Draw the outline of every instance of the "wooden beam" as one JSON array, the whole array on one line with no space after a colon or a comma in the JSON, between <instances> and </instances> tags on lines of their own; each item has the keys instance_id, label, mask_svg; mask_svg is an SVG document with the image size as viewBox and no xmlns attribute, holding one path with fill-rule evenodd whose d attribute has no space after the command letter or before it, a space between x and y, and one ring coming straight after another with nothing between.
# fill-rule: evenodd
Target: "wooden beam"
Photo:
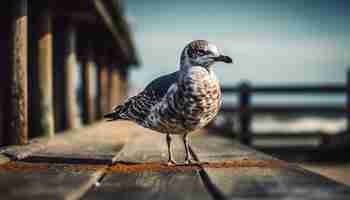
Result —
<instances>
[{"instance_id":1,"label":"wooden beam","mask_svg":"<svg viewBox=\"0 0 350 200\"><path fill-rule=\"evenodd\" d=\"M96 75L95 70L94 56L93 51L90 44L89 46L85 49L85 54L83 57L83 85L84 107L84 123L89 124L93 122L95 118L95 93L96 85L94 80L97 78L93 77Z\"/></svg>"},{"instance_id":2,"label":"wooden beam","mask_svg":"<svg viewBox=\"0 0 350 200\"><path fill-rule=\"evenodd\" d=\"M120 70L116 67L112 65L111 67L110 65L110 77L109 84L110 84L108 88L109 88L109 99L110 97L109 104L109 110L112 110L115 106L120 104L121 102L122 97L121 84L121 75Z\"/></svg>"},{"instance_id":3,"label":"wooden beam","mask_svg":"<svg viewBox=\"0 0 350 200\"><path fill-rule=\"evenodd\" d=\"M99 103L99 107L98 118L100 118L106 113L109 111L108 106L108 65L104 56L100 56L99 60L98 73L98 91Z\"/></svg>"},{"instance_id":4,"label":"wooden beam","mask_svg":"<svg viewBox=\"0 0 350 200\"><path fill-rule=\"evenodd\" d=\"M5 84L9 84L7 88L8 100L5 107L6 119L6 125L7 127L5 131L6 135L5 139L7 144L26 144L28 141L28 115L27 108L28 110L27 98L28 94L27 89L27 58L28 50L27 43L28 33L27 0L19 0L12 4L13 6L13 17L11 21L12 24L10 40L10 60L11 64L9 67L9 81Z\"/></svg>"},{"instance_id":5,"label":"wooden beam","mask_svg":"<svg viewBox=\"0 0 350 200\"><path fill-rule=\"evenodd\" d=\"M251 105L251 88L249 83L242 83L240 87L240 94L239 99L240 109L239 115L240 125L240 129L239 134L240 140L243 144L250 145L252 140L251 135L251 127L252 115L249 109Z\"/></svg>"},{"instance_id":6,"label":"wooden beam","mask_svg":"<svg viewBox=\"0 0 350 200\"><path fill-rule=\"evenodd\" d=\"M349 68L347 72L346 85L346 107L347 113L346 111L347 123L347 131L349 135L350 133L350 65Z\"/></svg>"},{"instance_id":7,"label":"wooden beam","mask_svg":"<svg viewBox=\"0 0 350 200\"><path fill-rule=\"evenodd\" d=\"M120 27L121 34L126 42L126 43L128 46L130 57L127 64L131 64L135 66L139 65L139 62L137 58L137 54L135 48L133 44L134 42L132 38L132 34L130 30L130 27L125 16L124 15L124 9L122 4L124 3L119 0L111 0L111 7L113 15L118 27Z\"/></svg>"},{"instance_id":8,"label":"wooden beam","mask_svg":"<svg viewBox=\"0 0 350 200\"><path fill-rule=\"evenodd\" d=\"M116 42L116 46L120 49L122 56L125 60L130 60L131 58L130 59L129 49L127 43L120 34L120 30L118 30L118 28L115 24L114 20L110 13L109 13L107 8L103 0L94 0L94 5L98 13L102 18L105 24L109 30L112 34L114 39Z\"/></svg>"},{"instance_id":9,"label":"wooden beam","mask_svg":"<svg viewBox=\"0 0 350 200\"><path fill-rule=\"evenodd\" d=\"M69 22L69 23L65 30L64 59L64 64L65 94L64 99L65 97L65 104L64 102L66 112L64 113L66 114L65 118L66 122L65 121L66 128L72 129L78 127L80 118L79 117L77 101L77 95L75 89L76 89L77 67L76 41L76 28L73 23Z\"/></svg>"},{"instance_id":10,"label":"wooden beam","mask_svg":"<svg viewBox=\"0 0 350 200\"><path fill-rule=\"evenodd\" d=\"M36 72L38 79L36 84L38 92L36 99L38 108L32 116L36 119L32 120L36 125L33 127L37 127L34 134L37 136L54 136L54 123L53 100L53 46L52 23L52 17L50 9L45 9L39 16L39 25L38 29L39 33L38 41L38 63Z\"/></svg>"},{"instance_id":11,"label":"wooden beam","mask_svg":"<svg viewBox=\"0 0 350 200\"><path fill-rule=\"evenodd\" d=\"M101 24L103 23L99 21L98 17L91 12L83 11L78 11L72 12L66 11L58 12L56 11L53 13L55 17L66 17L70 18L74 21L78 23L80 22L90 24Z\"/></svg>"}]
</instances>

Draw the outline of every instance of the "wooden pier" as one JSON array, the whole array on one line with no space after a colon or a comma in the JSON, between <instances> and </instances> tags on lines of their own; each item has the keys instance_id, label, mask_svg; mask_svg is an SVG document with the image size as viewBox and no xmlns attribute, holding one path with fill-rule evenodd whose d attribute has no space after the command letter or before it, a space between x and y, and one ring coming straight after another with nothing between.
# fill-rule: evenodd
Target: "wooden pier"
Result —
<instances>
[{"instance_id":1,"label":"wooden pier","mask_svg":"<svg viewBox=\"0 0 350 200\"><path fill-rule=\"evenodd\" d=\"M141 128L131 123L122 121L111 123L107 122L96 124L82 130L68 132L53 139L39 139L26 146L8 148L1 151L1 156L13 161L2 160L0 167L0 193L2 198L7 199L106 199L223 199L283 199L287 198L296 199L347 199L350 194L350 187L313 173L293 164L288 163L250 149L234 141L204 132L194 133L191 137L191 155L203 164L187 166L183 165L175 166L166 166L167 156L165 135ZM175 159L179 162L183 162L185 154L180 138L174 138Z\"/></svg>"},{"instance_id":2,"label":"wooden pier","mask_svg":"<svg viewBox=\"0 0 350 200\"><path fill-rule=\"evenodd\" d=\"M130 30L120 0L34 0L3 0L1 4L2 31L0 33L0 82L0 199L8 200L21 199L58 199L67 200L92 199L239 199L347 199L350 194L350 187L306 170L294 164L286 162L256 151L233 140L218 136L217 132L201 130L191 136L191 155L199 163L190 165L167 166L167 153L164 135L140 127L130 122L100 122L103 115L127 96L128 84L128 73L131 67L137 65L138 61ZM243 84L241 98L241 119L243 136L250 133L249 124L251 120L250 105L251 87ZM179 138L175 138L174 144L175 158L179 163L183 162L185 155L183 144ZM241 140L249 144L249 138ZM344 90L338 87L329 90Z\"/></svg>"},{"instance_id":3,"label":"wooden pier","mask_svg":"<svg viewBox=\"0 0 350 200\"><path fill-rule=\"evenodd\" d=\"M253 119L255 114L281 114L292 113L305 114L316 113L320 114L324 113L342 115L347 118L347 130L341 133L344 140L342 146L348 146L350 143L350 89L350 68L347 74L347 82L344 84L340 83L336 84L332 83L333 84L296 84L274 85L252 85L248 82L243 82L238 86L222 86L223 95L230 95L235 94L238 100L237 105L228 104L224 104L220 112L227 118L237 115L239 129L236 133L243 144L252 145L252 140L257 137L261 138L284 137L301 137L299 138L315 136L321 138L321 142L322 148L334 148L335 144L339 137L335 137L331 138L330 136L313 132L309 133L293 135L288 135L288 130L281 130L282 134L275 133L273 134L264 134L254 133L251 129ZM305 95L316 95L342 95L346 96L346 104L303 104L283 103L273 102L269 104L252 104L252 98L259 95L286 95L290 96ZM232 124L228 124L230 130L225 130L231 133L233 128Z\"/></svg>"},{"instance_id":4,"label":"wooden pier","mask_svg":"<svg viewBox=\"0 0 350 200\"><path fill-rule=\"evenodd\" d=\"M22 0L6 0L1 3L3 30L0 36L1 67L0 72L2 86L0 90L0 146L22 144L27 144L30 138L41 136L53 137L56 133L90 124L100 119L103 113L122 101L127 96L127 74L131 66L136 66L137 60L132 38L120 2L115 0L61 1L38 0L34 1Z\"/></svg>"}]
</instances>

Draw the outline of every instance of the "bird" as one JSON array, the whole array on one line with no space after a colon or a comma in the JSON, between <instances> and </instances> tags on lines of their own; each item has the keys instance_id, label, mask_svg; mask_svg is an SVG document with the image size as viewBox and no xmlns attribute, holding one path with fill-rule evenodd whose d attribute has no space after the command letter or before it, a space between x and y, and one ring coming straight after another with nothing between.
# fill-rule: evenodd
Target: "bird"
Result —
<instances>
[{"instance_id":1,"label":"bird","mask_svg":"<svg viewBox=\"0 0 350 200\"><path fill-rule=\"evenodd\" d=\"M189 134L198 129L202 128L215 118L221 106L221 93L219 81L213 70L213 65L218 62L233 63L232 59L228 56L221 54L218 48L213 44L205 40L194 40L185 46L180 55L180 65L177 71L162 76L155 79L148 84L143 91L136 95L127 99L124 103L115 107L111 112L104 115L108 121L121 120L129 120L134 122L143 127L154 130L160 133L166 134L166 139L168 155L168 165L177 165L178 163L174 160L171 145L172 135L181 135L182 137L186 155L184 163L187 164L197 163L191 156L189 150Z\"/></svg>"}]
</instances>

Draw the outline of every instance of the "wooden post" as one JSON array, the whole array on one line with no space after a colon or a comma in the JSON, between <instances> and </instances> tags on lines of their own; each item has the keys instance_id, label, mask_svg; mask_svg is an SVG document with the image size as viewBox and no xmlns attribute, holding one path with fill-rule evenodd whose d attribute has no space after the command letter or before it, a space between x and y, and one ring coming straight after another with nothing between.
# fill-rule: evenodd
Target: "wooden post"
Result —
<instances>
[{"instance_id":1,"label":"wooden post","mask_svg":"<svg viewBox=\"0 0 350 200\"><path fill-rule=\"evenodd\" d=\"M99 99L98 118L101 118L103 115L109 111L108 104L108 87L109 89L108 82L108 65L104 56L100 56L98 70L98 95Z\"/></svg>"},{"instance_id":2,"label":"wooden post","mask_svg":"<svg viewBox=\"0 0 350 200\"><path fill-rule=\"evenodd\" d=\"M350 65L348 69L347 70L346 90L346 106L347 110L346 108L347 124L347 131L349 135L350 133Z\"/></svg>"},{"instance_id":3,"label":"wooden post","mask_svg":"<svg viewBox=\"0 0 350 200\"><path fill-rule=\"evenodd\" d=\"M240 85L239 107L239 111L240 129L239 134L240 140L243 144L250 145L252 140L251 125L252 116L251 113L251 104L250 106L251 100L251 88L249 82L245 82Z\"/></svg>"},{"instance_id":4,"label":"wooden post","mask_svg":"<svg viewBox=\"0 0 350 200\"><path fill-rule=\"evenodd\" d=\"M128 82L128 73L125 69L121 71L121 92L120 98L119 100L121 104L128 96L129 83Z\"/></svg>"},{"instance_id":5,"label":"wooden post","mask_svg":"<svg viewBox=\"0 0 350 200\"><path fill-rule=\"evenodd\" d=\"M53 46L52 23L52 18L50 9L45 9L39 16L39 23L38 54L38 64L36 72L38 78L35 89L38 91L36 99L38 108L33 116L35 118L32 123L35 123L35 136L54 136L54 124L53 101Z\"/></svg>"},{"instance_id":6,"label":"wooden post","mask_svg":"<svg viewBox=\"0 0 350 200\"><path fill-rule=\"evenodd\" d=\"M6 129L4 132L6 134L4 139L6 144L26 144L28 141L28 115L27 108L28 110L27 98L28 94L27 87L27 56L28 52L27 48L28 29L27 4L27 0L18 0L13 3L13 17L11 21L12 25L10 39L10 57L9 76L7 82L8 86L5 94L9 95L4 107L6 115L5 121Z\"/></svg>"},{"instance_id":7,"label":"wooden post","mask_svg":"<svg viewBox=\"0 0 350 200\"><path fill-rule=\"evenodd\" d=\"M65 104L64 102L66 112L65 113L65 121L66 128L72 129L79 127L79 119L80 121L77 105L76 83L77 74L77 66L76 43L76 30L74 25L72 22L68 22L68 27L66 27L65 33L64 56L64 68L65 90L64 88L65 94Z\"/></svg>"},{"instance_id":8,"label":"wooden post","mask_svg":"<svg viewBox=\"0 0 350 200\"><path fill-rule=\"evenodd\" d=\"M96 89L94 78L95 72L94 73L95 68L93 56L93 51L90 44L85 50L83 57L83 86L84 106L84 123L89 124L93 122L95 118L95 103L94 99L95 95L94 96L95 92L94 90Z\"/></svg>"},{"instance_id":9,"label":"wooden post","mask_svg":"<svg viewBox=\"0 0 350 200\"><path fill-rule=\"evenodd\" d=\"M115 106L121 103L121 86L120 88L121 82L120 72L117 68L117 66L113 65L110 68L110 82L109 80L110 86L108 87L109 89L109 96L110 100L109 101L109 110L113 109Z\"/></svg>"},{"instance_id":10,"label":"wooden post","mask_svg":"<svg viewBox=\"0 0 350 200\"><path fill-rule=\"evenodd\" d=\"M53 30L53 60L54 64L53 71L53 91L54 99L53 97L54 109L54 122L55 132L59 132L63 131L67 128L66 121L66 100L65 96L66 92L65 93L66 84L65 79L66 81L65 74L65 65L66 49L65 45L66 41L65 32L67 23L62 19L57 19L53 21L54 23L52 28Z\"/></svg>"}]
</instances>

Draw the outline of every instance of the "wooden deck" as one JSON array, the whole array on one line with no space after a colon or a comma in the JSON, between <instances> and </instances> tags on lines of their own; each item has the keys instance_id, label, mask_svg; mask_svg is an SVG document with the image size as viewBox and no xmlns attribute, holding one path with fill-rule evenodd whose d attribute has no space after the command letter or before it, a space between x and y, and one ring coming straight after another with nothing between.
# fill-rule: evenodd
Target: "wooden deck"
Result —
<instances>
[{"instance_id":1,"label":"wooden deck","mask_svg":"<svg viewBox=\"0 0 350 200\"><path fill-rule=\"evenodd\" d=\"M65 199L73 200L78 199L129 199L274 199L347 199L350 194L350 187L336 182L306 170L296 165L285 162L253 150L230 140L202 132L191 136L191 154L204 164L187 166L182 165L169 167L165 165L167 158L165 135L161 135L126 122L117 123L101 123L82 129L59 135L52 139L38 139L23 147L12 147L0 150L0 193L1 199ZM180 138L176 138L174 144L176 161L184 161L184 151Z\"/></svg>"}]
</instances>

